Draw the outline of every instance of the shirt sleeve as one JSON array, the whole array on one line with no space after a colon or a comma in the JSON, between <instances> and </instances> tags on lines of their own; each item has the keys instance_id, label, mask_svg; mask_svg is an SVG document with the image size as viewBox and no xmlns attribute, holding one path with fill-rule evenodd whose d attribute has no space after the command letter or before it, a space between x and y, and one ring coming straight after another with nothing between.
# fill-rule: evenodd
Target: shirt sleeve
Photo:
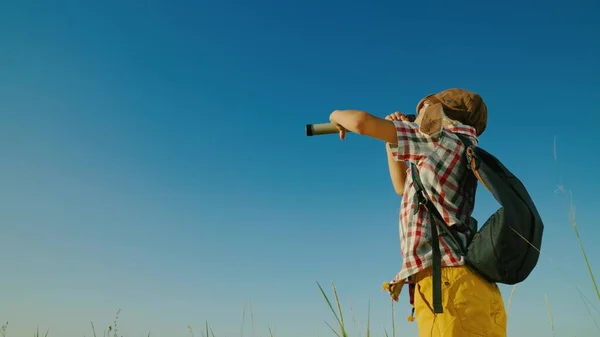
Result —
<instances>
[{"instance_id":1,"label":"shirt sleeve","mask_svg":"<svg viewBox=\"0 0 600 337\"><path fill-rule=\"evenodd\" d=\"M419 124L401 121L393 121L396 129L397 140L397 144L389 144L393 156L396 161L417 161L429 155L434 150L438 143L439 133L432 136L427 135L419 130Z\"/></svg>"}]
</instances>

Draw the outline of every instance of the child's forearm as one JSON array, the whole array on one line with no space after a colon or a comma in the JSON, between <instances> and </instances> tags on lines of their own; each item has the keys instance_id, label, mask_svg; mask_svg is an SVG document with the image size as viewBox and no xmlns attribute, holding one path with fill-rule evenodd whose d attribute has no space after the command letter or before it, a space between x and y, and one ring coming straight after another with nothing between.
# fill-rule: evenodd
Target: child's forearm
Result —
<instances>
[{"instance_id":1,"label":"child's forearm","mask_svg":"<svg viewBox=\"0 0 600 337\"><path fill-rule=\"evenodd\" d=\"M375 117L364 111L356 110L337 110L332 112L330 116L330 121L336 123L340 125L347 130L357 134L361 134L366 123L368 119L373 117Z\"/></svg>"},{"instance_id":2,"label":"child's forearm","mask_svg":"<svg viewBox=\"0 0 600 337\"><path fill-rule=\"evenodd\" d=\"M396 161L393 155L388 143L384 146L386 147L387 158L390 175L394 189L397 194L402 196L404 192L405 187L405 183L407 175L407 164L403 161Z\"/></svg>"},{"instance_id":3,"label":"child's forearm","mask_svg":"<svg viewBox=\"0 0 600 337\"><path fill-rule=\"evenodd\" d=\"M340 125L345 129L360 135L363 135L382 140L388 142L393 143L397 143L396 128L392 121L385 120L372 115L366 112L358 110L335 110L330 116L331 123L336 123Z\"/></svg>"}]
</instances>

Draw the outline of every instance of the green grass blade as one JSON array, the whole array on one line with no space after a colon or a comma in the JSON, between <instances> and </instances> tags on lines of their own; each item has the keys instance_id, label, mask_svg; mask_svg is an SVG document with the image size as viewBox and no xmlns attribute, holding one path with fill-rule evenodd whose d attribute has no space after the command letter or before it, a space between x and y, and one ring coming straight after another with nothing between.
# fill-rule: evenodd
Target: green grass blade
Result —
<instances>
[{"instance_id":1,"label":"green grass blade","mask_svg":"<svg viewBox=\"0 0 600 337\"><path fill-rule=\"evenodd\" d=\"M332 331L336 336L341 337L337 331L335 331L335 329L327 322L325 322L326 324Z\"/></svg>"},{"instance_id":2,"label":"green grass blade","mask_svg":"<svg viewBox=\"0 0 600 337\"><path fill-rule=\"evenodd\" d=\"M391 302L392 320L393 337L396 337L396 333L395 318L395 313L394 302L392 298Z\"/></svg>"},{"instance_id":3,"label":"green grass blade","mask_svg":"<svg viewBox=\"0 0 600 337\"><path fill-rule=\"evenodd\" d=\"M545 297L548 314L550 326L552 332L552 336L555 337L555 333L554 324L553 318L549 301L548 296L549 295L545 294Z\"/></svg>"},{"instance_id":4,"label":"green grass blade","mask_svg":"<svg viewBox=\"0 0 600 337\"><path fill-rule=\"evenodd\" d=\"M325 293L323 289L318 282L316 282L322 294L330 308L340 327L341 331L341 336L344 337L348 337L345 328L343 321L340 318L336 312L331 302L328 297ZM332 285L335 298L336 302L340 315L342 314L341 307L339 300L336 289L332 281Z\"/></svg>"},{"instance_id":5,"label":"green grass blade","mask_svg":"<svg viewBox=\"0 0 600 337\"><path fill-rule=\"evenodd\" d=\"M367 322L366 337L370 337L370 302L369 300L368 309L368 318Z\"/></svg>"},{"instance_id":6,"label":"green grass blade","mask_svg":"<svg viewBox=\"0 0 600 337\"><path fill-rule=\"evenodd\" d=\"M585 300L591 307L596 313L600 314L600 311L588 297L584 295L582 291L577 287L576 288L582 298L586 299Z\"/></svg>"},{"instance_id":7,"label":"green grass blade","mask_svg":"<svg viewBox=\"0 0 600 337\"><path fill-rule=\"evenodd\" d=\"M595 326L599 333L600 333L600 326L596 320L587 302L586 303L586 299L582 292L578 289L577 289L579 293L583 303Z\"/></svg>"},{"instance_id":8,"label":"green grass blade","mask_svg":"<svg viewBox=\"0 0 600 337\"><path fill-rule=\"evenodd\" d=\"M96 334L95 328L93 322L90 322L92 327L93 335L95 337L97 337Z\"/></svg>"},{"instance_id":9,"label":"green grass blade","mask_svg":"<svg viewBox=\"0 0 600 337\"><path fill-rule=\"evenodd\" d=\"M580 248L582 252L586 267L595 290L598 300L600 300L600 290L596 281L581 239L578 229L576 219L575 205L574 205L571 191L568 191L563 184L562 179L562 175L561 173L559 179L560 183L556 191L566 196L569 208L569 218L577 239ZM554 160L558 163L557 152L557 138L558 137L554 136L554 142L553 146L554 154Z\"/></svg>"},{"instance_id":10,"label":"green grass blade","mask_svg":"<svg viewBox=\"0 0 600 337\"><path fill-rule=\"evenodd\" d=\"M359 335L362 335L362 327L361 323L357 320L355 313L352 307L350 307L350 310L352 321L354 324L359 330Z\"/></svg>"},{"instance_id":11,"label":"green grass blade","mask_svg":"<svg viewBox=\"0 0 600 337\"><path fill-rule=\"evenodd\" d=\"M514 285L510 294L508 303L507 308L507 317L511 316L510 315L511 306L514 293L515 293L517 286L518 285Z\"/></svg>"},{"instance_id":12,"label":"green grass blade","mask_svg":"<svg viewBox=\"0 0 600 337\"><path fill-rule=\"evenodd\" d=\"M335 310L328 297L325 293L323 289L317 281L317 284L320 290L322 295L325 299L331 310L339 324L341 324L341 322Z\"/></svg>"},{"instance_id":13,"label":"green grass blade","mask_svg":"<svg viewBox=\"0 0 600 337\"><path fill-rule=\"evenodd\" d=\"M585 262L587 270L590 276L591 280L596 292L598 298L600 301L600 290L596 281L590 264L582 241L577 226L576 219L575 206L570 199L570 206L569 217L574 231Z\"/></svg>"},{"instance_id":14,"label":"green grass blade","mask_svg":"<svg viewBox=\"0 0 600 337\"><path fill-rule=\"evenodd\" d=\"M244 327L245 323L246 311L246 303L244 303L243 310L242 320L241 333L241 337L243 337Z\"/></svg>"},{"instance_id":15,"label":"green grass blade","mask_svg":"<svg viewBox=\"0 0 600 337\"><path fill-rule=\"evenodd\" d=\"M0 325L0 333L1 337L7 337L7 334L8 322L4 323L1 327Z\"/></svg>"},{"instance_id":16,"label":"green grass blade","mask_svg":"<svg viewBox=\"0 0 600 337\"><path fill-rule=\"evenodd\" d=\"M340 303L338 294L335 286L333 282L331 282L332 288L337 306L339 315L340 317L340 324L343 330L344 325L344 321Z\"/></svg>"},{"instance_id":17,"label":"green grass blade","mask_svg":"<svg viewBox=\"0 0 600 337\"><path fill-rule=\"evenodd\" d=\"M249 302L250 307L251 323L251 336L254 337L254 316L252 302Z\"/></svg>"}]
</instances>

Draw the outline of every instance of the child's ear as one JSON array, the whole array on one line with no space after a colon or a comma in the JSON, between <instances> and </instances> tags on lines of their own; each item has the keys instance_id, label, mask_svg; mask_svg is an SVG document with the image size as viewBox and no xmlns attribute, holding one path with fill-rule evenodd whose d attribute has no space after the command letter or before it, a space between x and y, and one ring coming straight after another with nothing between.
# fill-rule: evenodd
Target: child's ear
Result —
<instances>
[{"instance_id":1,"label":"child's ear","mask_svg":"<svg viewBox=\"0 0 600 337\"><path fill-rule=\"evenodd\" d=\"M422 118L421 116L420 131L428 136L432 136L442 131L442 127L443 117L442 111L443 107L441 103L429 105L421 112Z\"/></svg>"}]
</instances>

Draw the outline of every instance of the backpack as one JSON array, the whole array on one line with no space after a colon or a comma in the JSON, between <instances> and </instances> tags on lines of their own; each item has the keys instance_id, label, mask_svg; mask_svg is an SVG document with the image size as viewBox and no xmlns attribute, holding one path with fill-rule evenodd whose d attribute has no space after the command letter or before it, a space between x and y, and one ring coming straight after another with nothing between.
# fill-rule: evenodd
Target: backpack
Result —
<instances>
[{"instance_id":1,"label":"backpack","mask_svg":"<svg viewBox=\"0 0 600 337\"><path fill-rule=\"evenodd\" d=\"M460 254L465 257L466 265L489 282L507 284L511 285L524 281L535 268L540 254L544 225L535 205L523 184L495 157L481 148L475 146L467 137L457 134L466 148L465 154L470 173L464 179L475 178L491 193L501 206L481 227L472 237L465 248L455 234L455 230L447 226L442 217L428 198L419 176L417 166L411 163L411 172L419 204L427 207L431 216L435 217L438 221L431 221L432 247L433 260L432 264L433 302L434 313L442 313L441 294L441 258L437 226L443 231L460 250Z\"/></svg>"}]
</instances>

